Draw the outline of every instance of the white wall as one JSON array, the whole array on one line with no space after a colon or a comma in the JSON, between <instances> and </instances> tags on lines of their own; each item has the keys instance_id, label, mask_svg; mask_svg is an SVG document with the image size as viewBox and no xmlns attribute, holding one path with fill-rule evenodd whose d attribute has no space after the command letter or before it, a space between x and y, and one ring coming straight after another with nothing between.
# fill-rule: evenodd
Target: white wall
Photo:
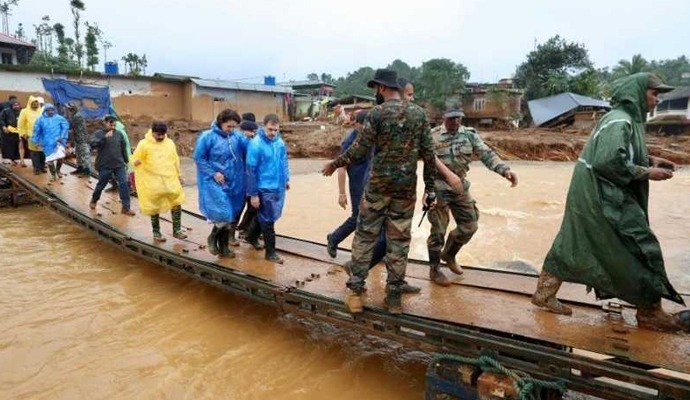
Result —
<instances>
[{"instance_id":1,"label":"white wall","mask_svg":"<svg viewBox=\"0 0 690 400\"><path fill-rule=\"evenodd\" d=\"M40 79L45 78L52 79L59 78L79 81L80 77L77 75L54 74L33 72L26 72L4 71L0 70L0 90L5 91L20 92L41 93L46 92ZM92 77L82 77L81 83L105 86L110 86L111 97L117 97L125 95L149 95L151 92L152 81L121 78L117 77L96 78Z\"/></svg>"}]
</instances>

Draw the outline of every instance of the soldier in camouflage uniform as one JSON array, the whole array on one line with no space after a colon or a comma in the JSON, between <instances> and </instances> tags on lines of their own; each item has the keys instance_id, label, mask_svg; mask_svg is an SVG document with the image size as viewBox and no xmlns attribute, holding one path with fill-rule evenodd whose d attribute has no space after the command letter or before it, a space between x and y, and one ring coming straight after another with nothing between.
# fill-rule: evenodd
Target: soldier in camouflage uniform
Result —
<instances>
[{"instance_id":1,"label":"soldier in camouflage uniform","mask_svg":"<svg viewBox=\"0 0 690 400\"><path fill-rule=\"evenodd\" d=\"M428 212L428 219L431 224L431 229L427 244L431 269L430 274L432 281L448 281L440 270L440 260L445 261L450 270L457 274L463 274L462 268L455 262L455 257L463 245L468 243L478 228L479 213L469 190L470 182L465 179L473 155L477 155L485 166L511 182L513 187L517 185L518 177L482 140L475 129L462 126L461 119L464 115L463 110L452 106L444 115L444 123L431 131L437 159L454 174L444 174L446 180L436 179L437 206ZM445 237L449 221L449 210L455 220L457 227L449 233L447 241Z\"/></svg>"},{"instance_id":2,"label":"soldier in camouflage uniform","mask_svg":"<svg viewBox=\"0 0 690 400\"><path fill-rule=\"evenodd\" d=\"M360 207L359 219L352 248L351 276L347 283L352 292L345 302L352 313L362 312L363 308L362 297L375 243L383 225L387 244L387 266L388 274L385 304L390 313L401 313L401 288L404 283L411 232L411 225L416 199L417 161L420 157L424 160L425 203L433 192L436 170L428 120L423 109L411 103L401 100L395 70L377 70L374 79L368 82L369 87L375 88L378 105L369 112L360 136L348 150L335 160L325 165L322 171L324 175L330 176L337 168L346 166L353 161L363 158L373 145L374 154L370 176Z\"/></svg>"},{"instance_id":3,"label":"soldier in camouflage uniform","mask_svg":"<svg viewBox=\"0 0 690 400\"><path fill-rule=\"evenodd\" d=\"M91 172L91 157L88 142L87 130L84 117L80 113L77 105L73 103L69 103L66 108L66 116L72 129L73 135L73 147L74 145L77 161L77 169L70 174L77 175L80 177L89 177Z\"/></svg>"}]
</instances>

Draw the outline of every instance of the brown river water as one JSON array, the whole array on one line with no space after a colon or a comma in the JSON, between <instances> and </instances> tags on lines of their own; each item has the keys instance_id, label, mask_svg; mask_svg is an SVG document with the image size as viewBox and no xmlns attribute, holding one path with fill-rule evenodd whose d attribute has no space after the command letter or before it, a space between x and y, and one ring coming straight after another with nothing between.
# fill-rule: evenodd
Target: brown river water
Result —
<instances>
[{"instance_id":1,"label":"brown river water","mask_svg":"<svg viewBox=\"0 0 690 400\"><path fill-rule=\"evenodd\" d=\"M16 209L0 209L0 399L323 399L419 399L423 397L426 354L403 351L399 345L328 326L278 315L272 308L252 303L120 252L52 213L35 205ZM481 213L479 232L459 256L463 263L491 267L506 261L523 261L538 268L560 224L572 163L513 163L521 179L519 187L511 189L506 181L475 163L471 173L472 191ZM277 224L278 233L321 242L349 213L337 206L337 179L318 175L322 160L292 160L293 178L283 218ZM690 172L681 169L671 181L652 184L651 223L662 244L672 282L684 293L690 293ZM425 240L430 226L426 221L417 229L421 213L415 215L411 257L426 259ZM190 172L188 209L196 210L196 192Z\"/></svg>"}]
</instances>

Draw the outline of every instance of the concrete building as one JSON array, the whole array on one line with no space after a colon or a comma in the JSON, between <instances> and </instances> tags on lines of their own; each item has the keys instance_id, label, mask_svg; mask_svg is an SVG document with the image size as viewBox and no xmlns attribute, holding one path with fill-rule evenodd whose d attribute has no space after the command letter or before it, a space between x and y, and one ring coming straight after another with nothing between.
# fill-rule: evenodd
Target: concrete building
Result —
<instances>
[{"instance_id":1,"label":"concrete building","mask_svg":"<svg viewBox=\"0 0 690 400\"><path fill-rule=\"evenodd\" d=\"M521 105L523 97L523 91L514 87L513 79L503 79L496 83L468 83L462 97L462 103L464 111L466 115L463 124L470 126L481 127L497 127L504 128L510 126L513 122L521 120Z\"/></svg>"},{"instance_id":2,"label":"concrete building","mask_svg":"<svg viewBox=\"0 0 690 400\"><path fill-rule=\"evenodd\" d=\"M90 74L82 76L70 74L54 74L43 72L28 72L0 66L0 99L5 99L11 94L17 95L23 105L30 95L39 95L51 101L50 95L46 92L42 83L42 78L60 78L92 85L108 86L113 105L120 115L133 118L148 118L170 120L185 120L194 122L209 123L219 111L225 108L235 109L241 113L254 112L258 119L269 113L277 113L281 119L287 120L287 113L292 91L289 87L247 84L235 82L162 75L150 77L119 75Z\"/></svg>"},{"instance_id":3,"label":"concrete building","mask_svg":"<svg viewBox=\"0 0 690 400\"><path fill-rule=\"evenodd\" d=\"M684 133L690 133L690 87L679 87L668 93L659 96L660 101L657 105L655 109L648 117L647 125L649 129L654 131L673 134Z\"/></svg>"},{"instance_id":4,"label":"concrete building","mask_svg":"<svg viewBox=\"0 0 690 400\"><path fill-rule=\"evenodd\" d=\"M36 46L31 43L6 34L0 33L0 64L7 65L21 65L28 64L36 50Z\"/></svg>"}]
</instances>

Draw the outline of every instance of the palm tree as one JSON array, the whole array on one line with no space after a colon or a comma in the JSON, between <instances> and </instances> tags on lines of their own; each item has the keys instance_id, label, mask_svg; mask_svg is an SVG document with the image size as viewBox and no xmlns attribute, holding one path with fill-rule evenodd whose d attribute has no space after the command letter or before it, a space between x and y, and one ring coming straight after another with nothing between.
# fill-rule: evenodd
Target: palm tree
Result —
<instances>
[{"instance_id":1,"label":"palm tree","mask_svg":"<svg viewBox=\"0 0 690 400\"><path fill-rule=\"evenodd\" d=\"M621 77L633 74L640 72L646 72L651 69L649 64L647 60L640 55L642 54L637 54L633 56L631 61L625 60L620 60L616 66L614 67L612 71L615 77Z\"/></svg>"},{"instance_id":2,"label":"palm tree","mask_svg":"<svg viewBox=\"0 0 690 400\"><path fill-rule=\"evenodd\" d=\"M9 35L9 27L8 16L12 14L10 12L13 7L17 5L19 0L6 0L4 1L0 1L0 13L2 17L2 33Z\"/></svg>"}]
</instances>

